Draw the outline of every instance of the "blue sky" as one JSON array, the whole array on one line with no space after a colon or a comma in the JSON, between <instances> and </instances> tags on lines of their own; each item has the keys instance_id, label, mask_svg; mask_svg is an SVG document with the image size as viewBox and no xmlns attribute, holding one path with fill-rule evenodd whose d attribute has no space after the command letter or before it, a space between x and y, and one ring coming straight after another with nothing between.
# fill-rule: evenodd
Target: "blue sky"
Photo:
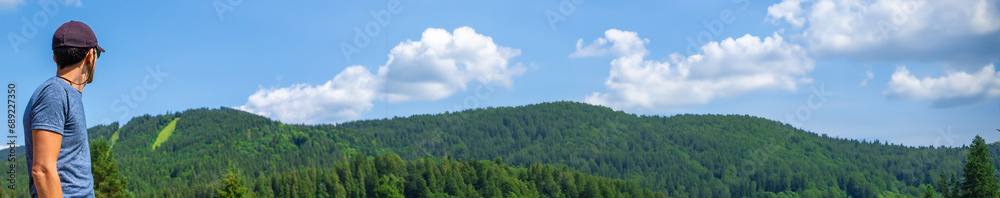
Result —
<instances>
[{"instance_id":1,"label":"blue sky","mask_svg":"<svg viewBox=\"0 0 1000 198\"><path fill-rule=\"evenodd\" d=\"M0 66L0 80L17 84L19 117L34 87L55 74L49 37L61 23L75 19L91 25L107 52L99 59L94 83L83 89L89 125L105 124L145 114L159 114L203 107L234 107L290 123L335 123L353 120L440 113L478 107L525 105L553 101L578 101L607 106L635 114L670 115L686 113L747 114L782 121L813 132L847 138L885 141L908 145L964 145L977 134L991 141L1000 140L1000 124L1000 74L994 66L1000 55L1000 8L995 1L969 0L939 2L918 0L900 1L871 0L819 1L631 1L627 2L556 0L536 1L305 1L277 2L228 0L167 2L145 1L66 1L0 0Z\"/></svg>"}]
</instances>

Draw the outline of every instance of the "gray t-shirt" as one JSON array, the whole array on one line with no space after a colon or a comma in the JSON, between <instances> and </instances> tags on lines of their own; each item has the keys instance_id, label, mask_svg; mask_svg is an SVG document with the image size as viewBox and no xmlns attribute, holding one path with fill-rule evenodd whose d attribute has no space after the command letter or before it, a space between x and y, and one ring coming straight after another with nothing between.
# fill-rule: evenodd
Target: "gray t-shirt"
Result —
<instances>
[{"instance_id":1,"label":"gray t-shirt","mask_svg":"<svg viewBox=\"0 0 1000 198\"><path fill-rule=\"evenodd\" d=\"M60 78L52 77L40 85L32 95L26 107L23 123L26 151L27 167L31 167L33 159L32 130L37 129L52 131L63 136L57 160L57 169L64 197L94 197L94 183L91 166L91 160L86 122L82 97L82 93ZM32 197L38 197L33 178L29 175L29 190Z\"/></svg>"}]
</instances>

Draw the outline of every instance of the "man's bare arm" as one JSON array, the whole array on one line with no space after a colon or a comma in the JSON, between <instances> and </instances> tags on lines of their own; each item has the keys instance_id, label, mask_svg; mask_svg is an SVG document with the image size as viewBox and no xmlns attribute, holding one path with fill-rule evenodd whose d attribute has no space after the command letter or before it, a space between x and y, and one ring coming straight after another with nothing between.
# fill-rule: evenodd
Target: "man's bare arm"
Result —
<instances>
[{"instance_id":1,"label":"man's bare arm","mask_svg":"<svg viewBox=\"0 0 1000 198\"><path fill-rule=\"evenodd\" d=\"M32 131L33 155L33 161L31 169L31 174L34 180L34 184L39 197L62 197L62 191L57 169L57 161L62 139L62 135L51 131L36 129Z\"/></svg>"}]
</instances>

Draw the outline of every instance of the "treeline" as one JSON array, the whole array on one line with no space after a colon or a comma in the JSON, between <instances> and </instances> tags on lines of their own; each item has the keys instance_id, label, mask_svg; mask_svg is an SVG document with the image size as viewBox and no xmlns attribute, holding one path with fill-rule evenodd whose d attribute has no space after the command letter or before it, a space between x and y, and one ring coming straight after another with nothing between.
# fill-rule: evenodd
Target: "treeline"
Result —
<instances>
[{"instance_id":1,"label":"treeline","mask_svg":"<svg viewBox=\"0 0 1000 198\"><path fill-rule=\"evenodd\" d=\"M663 194L639 187L636 183L593 176L574 171L565 166L558 168L548 165L536 164L526 168L519 168L506 165L499 158L493 161L461 160L427 157L406 162L394 154L384 154L373 158L359 154L351 158L333 164L331 168L309 168L257 177L248 183L250 194L262 197L506 197L652 197L666 197Z\"/></svg>"}]
</instances>

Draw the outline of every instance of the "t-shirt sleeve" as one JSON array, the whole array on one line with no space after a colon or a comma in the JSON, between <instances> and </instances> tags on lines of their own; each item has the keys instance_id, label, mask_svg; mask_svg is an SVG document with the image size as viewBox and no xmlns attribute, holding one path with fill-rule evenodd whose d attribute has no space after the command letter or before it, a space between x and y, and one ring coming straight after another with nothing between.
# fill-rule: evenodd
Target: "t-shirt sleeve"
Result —
<instances>
[{"instance_id":1,"label":"t-shirt sleeve","mask_svg":"<svg viewBox=\"0 0 1000 198\"><path fill-rule=\"evenodd\" d=\"M32 120L30 121L32 130L48 130L64 136L64 128L66 124L66 113L68 109L67 100L68 95L63 90L57 89L54 87L45 87L38 95L37 99L29 111L31 115Z\"/></svg>"}]
</instances>

